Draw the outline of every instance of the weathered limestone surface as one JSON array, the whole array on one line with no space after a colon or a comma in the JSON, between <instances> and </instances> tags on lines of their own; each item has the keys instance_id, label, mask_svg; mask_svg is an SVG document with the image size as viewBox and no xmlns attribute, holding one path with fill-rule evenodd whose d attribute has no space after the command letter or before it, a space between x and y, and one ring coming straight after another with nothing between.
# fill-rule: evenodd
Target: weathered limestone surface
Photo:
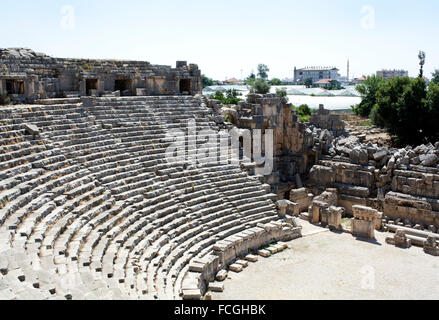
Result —
<instances>
[{"instance_id":1,"label":"weathered limestone surface","mask_svg":"<svg viewBox=\"0 0 439 320\"><path fill-rule=\"evenodd\" d=\"M409 220L411 225L420 224L427 226L430 225L439 226L439 207L438 209L439 201L436 199L428 198L420 196L414 196L396 192L390 192L385 196L384 207L384 213L391 219Z\"/></svg>"},{"instance_id":2,"label":"weathered limestone surface","mask_svg":"<svg viewBox=\"0 0 439 320\"><path fill-rule=\"evenodd\" d=\"M40 133L40 131L37 126L30 124L24 124L24 128L26 132L27 133L33 135L39 135Z\"/></svg>"},{"instance_id":3,"label":"weathered limestone surface","mask_svg":"<svg viewBox=\"0 0 439 320\"><path fill-rule=\"evenodd\" d=\"M216 280L219 281L223 281L227 279L228 273L226 270L221 270L217 273L216 278Z\"/></svg>"},{"instance_id":4,"label":"weathered limestone surface","mask_svg":"<svg viewBox=\"0 0 439 320\"><path fill-rule=\"evenodd\" d=\"M367 207L378 212L383 212L384 221L398 220L400 224L420 230L428 229L437 232L439 228L439 143L401 149L383 147L370 142L366 144L364 135L355 134L350 135L340 118L322 107L312 118L310 124L301 124L288 104L273 95L249 95L247 102L242 102L237 106L223 106L218 102L212 100L206 103L219 115L228 115L231 123L239 128L274 129L275 171L264 180L280 198L291 200L277 202L282 214L309 218L312 223L321 223L335 229L340 228L340 220L345 216L355 216L354 206ZM375 218L373 227L365 217L354 219L354 232L367 237L373 237L373 230L381 228L382 218ZM336 190L337 200L332 202L319 197L327 193L328 188ZM303 212L308 209L308 214Z\"/></svg>"},{"instance_id":5,"label":"weathered limestone surface","mask_svg":"<svg viewBox=\"0 0 439 320\"><path fill-rule=\"evenodd\" d=\"M290 214L294 212L295 204L290 201L286 200L281 200L277 201L276 205L279 211L279 214L284 217L288 214Z\"/></svg>"},{"instance_id":6,"label":"weathered limestone surface","mask_svg":"<svg viewBox=\"0 0 439 320\"><path fill-rule=\"evenodd\" d=\"M359 138L355 136L349 136L347 132L346 135L335 137L327 147L323 148L318 160L311 169L304 185L316 196L328 188L337 188L339 197L338 204L346 209L346 214L353 215L353 206L357 205L368 206L383 212L386 217L393 219L409 220L412 227L418 224L423 230L432 225L437 229L439 225L439 171L437 158L439 154L439 143L424 145L413 148L409 146L403 149L390 149L370 143L366 144L360 142Z\"/></svg>"},{"instance_id":7,"label":"weathered limestone surface","mask_svg":"<svg viewBox=\"0 0 439 320\"><path fill-rule=\"evenodd\" d=\"M188 64L183 61L178 61L175 69L168 66L152 65L148 62L108 60L72 59L53 58L43 54L34 52L29 49L14 48L10 49L0 49L0 94L7 93L14 102L28 102L39 99L58 98L73 98L81 96L131 96L196 94L202 91L201 73L196 64Z\"/></svg>"},{"instance_id":8,"label":"weathered limestone surface","mask_svg":"<svg viewBox=\"0 0 439 320\"><path fill-rule=\"evenodd\" d=\"M282 249L275 246L258 250L268 244L301 236L292 216L308 208L311 221L338 229L343 215L354 214L353 235L373 238L374 230L381 227L382 210L387 220L394 219L397 224L437 232L439 205L439 174L437 164L439 144L400 149L389 149L370 144L361 144L357 138L299 122L290 105L273 95L250 95L248 101L225 109L215 101L184 95L196 93L200 88L199 69L180 61L176 68L153 66L143 62L87 61L51 58L25 49L0 51L1 90L10 90L16 101L60 97L41 101L41 105L1 107L0 112L0 287L0 299L53 299L200 299L220 270L244 268L243 260L253 251L266 258ZM261 164L243 161L237 166L220 163L193 164L189 159L178 158L174 164L165 160L167 148L174 142L166 133L176 128L187 134L182 145L188 151L209 149L187 127L188 120L194 120L198 131L228 129L234 125L225 122L226 114L238 128L274 129L274 171L266 177L260 174ZM336 132L342 127L323 111L324 121ZM420 237L428 252L436 252L437 244ZM131 93L142 95L135 97L119 97ZM410 233L406 232L408 239L415 243ZM79 73L79 78L72 78L71 73ZM166 95L151 98L143 95Z\"/></svg>"},{"instance_id":9,"label":"weathered limestone surface","mask_svg":"<svg viewBox=\"0 0 439 320\"><path fill-rule=\"evenodd\" d=\"M301 231L286 217L281 217L272 199L259 177L242 170L241 166L216 162L195 164L183 158L168 163L165 152L174 141L167 136L170 129L181 129L186 135L183 145L186 149L206 151L209 145L191 143L197 137L187 129L188 120L195 121L198 132L209 129L216 133L220 128L213 119L214 113L198 97L182 96L113 97L84 97L78 101L48 100L43 104L0 107L0 299L200 299L217 273L237 260L244 259L250 252L275 241L300 237ZM38 135L32 133L36 126Z\"/></svg>"},{"instance_id":10,"label":"weathered limestone surface","mask_svg":"<svg viewBox=\"0 0 439 320\"><path fill-rule=\"evenodd\" d=\"M317 145L320 140L320 132L318 136L304 124L299 121L296 112L292 110L292 106L282 99L273 94L262 95L254 94L249 94L246 102L241 102L236 106L223 106L214 100L210 100L207 104L219 114L223 116L228 116L232 124L241 129L261 129L263 136L269 128L273 130L273 157L274 167L270 175L265 177L265 182L272 186L272 192L278 195L280 199L288 199L290 190L303 187L300 175L306 174L311 167L315 162L319 151ZM330 138L330 134L326 135L322 133L321 138L322 142ZM264 155L266 150L262 150ZM263 164L259 166L263 168Z\"/></svg>"},{"instance_id":11,"label":"weathered limestone surface","mask_svg":"<svg viewBox=\"0 0 439 320\"><path fill-rule=\"evenodd\" d=\"M337 189L329 188L324 192L320 195L316 197L312 200L312 204L310 205L308 215L310 222L315 224L320 223L324 226L328 226L332 229L337 230L341 228L341 220L345 213L345 209L341 207L338 207L338 198Z\"/></svg>"},{"instance_id":12,"label":"weathered limestone surface","mask_svg":"<svg viewBox=\"0 0 439 320\"><path fill-rule=\"evenodd\" d=\"M322 222L326 223L330 228L338 230L341 229L342 219L345 213L345 209L341 207L330 206L328 211L327 214L327 218L322 218Z\"/></svg>"},{"instance_id":13,"label":"weathered limestone surface","mask_svg":"<svg viewBox=\"0 0 439 320\"><path fill-rule=\"evenodd\" d=\"M352 222L352 234L355 236L373 239L375 238L375 229L379 229L381 226L382 213L381 213L374 209L367 207L355 205L354 207L353 205L354 219Z\"/></svg>"},{"instance_id":14,"label":"weathered limestone surface","mask_svg":"<svg viewBox=\"0 0 439 320\"><path fill-rule=\"evenodd\" d=\"M308 209L311 204L313 199L313 195L308 193L308 191L304 188L300 188L302 189L294 189L290 191L290 200L293 204L293 215L297 217L301 213L305 211L308 211Z\"/></svg>"},{"instance_id":15,"label":"weathered limestone surface","mask_svg":"<svg viewBox=\"0 0 439 320\"><path fill-rule=\"evenodd\" d=\"M406 234L404 230L397 230L397 231L394 237L392 238L389 237L385 239L388 244L391 244L401 248L410 248L412 244L411 245L411 240L407 238Z\"/></svg>"},{"instance_id":16,"label":"weathered limestone surface","mask_svg":"<svg viewBox=\"0 0 439 320\"><path fill-rule=\"evenodd\" d=\"M430 236L430 237L427 238L427 240L424 245L424 252L431 255L435 256L439 256L439 245L436 240L436 238Z\"/></svg>"},{"instance_id":17,"label":"weathered limestone surface","mask_svg":"<svg viewBox=\"0 0 439 320\"><path fill-rule=\"evenodd\" d=\"M310 120L310 123L315 126L324 129L331 131L333 135L337 137L346 133L345 128L345 123L341 120L339 116L334 114L331 114L330 110L325 110L323 105L320 105L317 113L313 114Z\"/></svg>"}]
</instances>

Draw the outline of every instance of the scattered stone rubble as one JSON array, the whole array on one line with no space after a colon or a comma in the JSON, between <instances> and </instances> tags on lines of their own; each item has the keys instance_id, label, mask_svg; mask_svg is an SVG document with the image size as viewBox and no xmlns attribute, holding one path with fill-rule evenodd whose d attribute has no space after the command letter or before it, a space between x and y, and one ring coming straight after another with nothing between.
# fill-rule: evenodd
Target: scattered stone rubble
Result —
<instances>
[{"instance_id":1,"label":"scattered stone rubble","mask_svg":"<svg viewBox=\"0 0 439 320\"><path fill-rule=\"evenodd\" d=\"M380 128L375 126L366 126L356 125L352 123L348 123L346 126L346 131L348 131L350 136L354 136L358 138L360 142L365 143L370 143L375 144L380 147L388 147L393 143L390 136L385 129Z\"/></svg>"},{"instance_id":2,"label":"scattered stone rubble","mask_svg":"<svg viewBox=\"0 0 439 320\"><path fill-rule=\"evenodd\" d=\"M393 238L390 237L386 238L386 242L389 244L394 245L401 248L405 248L406 249L411 247L412 245L411 240L407 238L406 234L404 230L397 230Z\"/></svg>"},{"instance_id":3,"label":"scattered stone rubble","mask_svg":"<svg viewBox=\"0 0 439 320\"><path fill-rule=\"evenodd\" d=\"M324 114L319 122L330 121L335 124L331 128L336 129L333 133L327 129L320 129L313 125L307 125L299 121L297 114L286 100L278 97L274 94L261 95L255 94L249 94L246 101L241 102L235 106L223 106L219 101L206 99L206 105L213 109L216 114L215 121L219 123L224 123L226 116L231 123L225 124L226 128L236 127L242 129L261 129L263 136L267 129L272 129L274 142L273 159L273 169L270 174L263 177L265 183L271 186L271 191L281 199L288 199L291 190L304 187L302 177L306 176L319 157L320 152L325 152L324 148L332 142L334 135L343 132L342 125L330 116Z\"/></svg>"},{"instance_id":4,"label":"scattered stone rubble","mask_svg":"<svg viewBox=\"0 0 439 320\"><path fill-rule=\"evenodd\" d=\"M271 128L275 130L275 163L273 173L264 179L274 193L282 200L276 204L283 215L300 216L313 222L328 225L332 228L340 228L340 217L355 217L354 206L369 207L371 218L354 218L353 225L360 236L373 237L372 220L381 228L382 220L386 223L393 220L407 221L406 226L423 230L428 229L438 233L439 223L439 143L398 149L384 146L382 141L364 143L364 133L347 130L340 118L321 107L308 124L301 123L289 104L284 100L271 95L249 95L247 101L234 106L223 106L217 101L211 100L206 103L220 116L229 118L229 126L236 126L240 128L259 128L265 130ZM383 131L370 128L372 134L380 135ZM336 200L328 198L328 194L336 194Z\"/></svg>"},{"instance_id":5,"label":"scattered stone rubble","mask_svg":"<svg viewBox=\"0 0 439 320\"><path fill-rule=\"evenodd\" d=\"M438 168L439 143L434 146L430 144L413 148L409 146L403 149L390 149L371 144L363 144L355 137L339 137L327 146L328 154L322 154L317 164L310 170L309 177L305 184L315 195L329 187L338 189L340 197L339 201L349 214L353 214L352 206L358 204L372 207L385 213L387 217L394 218L409 219L415 224L439 226L438 214L439 208L436 204L439 197L439 175Z\"/></svg>"},{"instance_id":6,"label":"scattered stone rubble","mask_svg":"<svg viewBox=\"0 0 439 320\"><path fill-rule=\"evenodd\" d=\"M206 283L211 283L215 281L224 281L227 277L227 271L223 268L227 267L230 272L241 273L248 265L248 261L252 262L256 262L258 258L248 253L256 252L263 257L269 257L273 254L280 252L287 248L286 243L281 242L273 246L258 250L260 248L276 239L280 239L286 241L294 239L301 236L301 227L293 226L286 223L273 222L265 225L260 224L256 227L243 231L218 242L213 247L213 252L201 259L193 260L189 266L189 270L183 282L182 289L183 298L189 300L196 300L200 299L205 291L211 286L209 284L206 289Z\"/></svg>"},{"instance_id":7,"label":"scattered stone rubble","mask_svg":"<svg viewBox=\"0 0 439 320\"><path fill-rule=\"evenodd\" d=\"M289 103L273 95L249 95L247 101L231 107L207 98L187 96L201 91L200 73L197 66L178 61L176 69L141 62L56 59L24 49L0 50L0 92L7 92L17 101L52 98L33 105L8 106L0 110L0 299L200 299L208 289L223 290L216 282L228 277L224 270L241 271L259 256L268 257L284 248L284 244L265 247L272 243L294 239L302 235L294 217L307 215L312 221L339 230L343 216L354 216L352 234L373 239L375 229L382 228L395 232L402 228L413 245L422 245L429 254L437 253L439 218L439 143L401 149L393 149L363 143L356 137L350 136L338 119L321 108L310 124L301 123ZM170 165L165 159L166 151L172 142L166 134L172 129L186 130L185 147L190 151L206 151L209 145L204 145L187 128L188 120L195 120L198 131L238 128L274 130L274 167L269 175L260 170L263 164L243 160L239 167L216 162L195 166L184 159ZM404 238L399 232L396 242Z\"/></svg>"},{"instance_id":8,"label":"scattered stone rubble","mask_svg":"<svg viewBox=\"0 0 439 320\"><path fill-rule=\"evenodd\" d=\"M345 123L341 120L339 115L332 114L330 110L325 110L324 105L320 105L318 111L311 116L310 120L310 124L315 126L315 127L330 131L335 137L340 136L346 134Z\"/></svg>"},{"instance_id":9,"label":"scattered stone rubble","mask_svg":"<svg viewBox=\"0 0 439 320\"><path fill-rule=\"evenodd\" d=\"M439 256L439 245L436 238L432 236L429 236L426 241L424 245L424 252L431 255L435 256Z\"/></svg>"},{"instance_id":10,"label":"scattered stone rubble","mask_svg":"<svg viewBox=\"0 0 439 320\"><path fill-rule=\"evenodd\" d=\"M383 219L384 225L383 223L384 230L396 233L395 234L394 238L390 238L390 237L386 239L387 243L396 245L396 246L404 248L408 247L408 241L410 241L410 245L422 247L427 254L436 255L436 250L438 247L439 235L433 232L436 229L431 226L429 231L423 230L419 230L421 229L419 225L412 227L406 220L406 225L398 219L396 221ZM404 246L404 240L407 243Z\"/></svg>"}]
</instances>

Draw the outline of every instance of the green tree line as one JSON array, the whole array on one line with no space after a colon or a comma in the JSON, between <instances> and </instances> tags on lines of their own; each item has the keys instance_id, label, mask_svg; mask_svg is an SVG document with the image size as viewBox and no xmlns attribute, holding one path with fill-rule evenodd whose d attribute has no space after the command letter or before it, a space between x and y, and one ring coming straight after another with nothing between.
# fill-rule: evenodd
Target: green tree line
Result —
<instances>
[{"instance_id":1,"label":"green tree line","mask_svg":"<svg viewBox=\"0 0 439 320\"><path fill-rule=\"evenodd\" d=\"M433 78L429 85L423 77L412 79L408 77L397 77L386 80L382 78L374 76L368 77L365 82L357 86L357 90L361 93L362 97L361 103L352 107L353 112L358 115L364 117L370 117L373 124L385 128L394 138L395 144L400 146L409 145L416 145L424 143L439 141L439 69L433 74Z\"/></svg>"}]
</instances>

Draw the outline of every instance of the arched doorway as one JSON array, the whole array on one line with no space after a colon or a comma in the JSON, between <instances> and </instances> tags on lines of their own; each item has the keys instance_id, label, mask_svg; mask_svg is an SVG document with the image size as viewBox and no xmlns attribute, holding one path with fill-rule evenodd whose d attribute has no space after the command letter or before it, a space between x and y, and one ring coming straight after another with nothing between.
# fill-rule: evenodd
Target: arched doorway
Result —
<instances>
[{"instance_id":1,"label":"arched doorway","mask_svg":"<svg viewBox=\"0 0 439 320\"><path fill-rule=\"evenodd\" d=\"M181 79L179 82L179 89L181 94L191 94L192 90L191 91L192 86L192 82L191 79Z\"/></svg>"},{"instance_id":2,"label":"arched doorway","mask_svg":"<svg viewBox=\"0 0 439 320\"><path fill-rule=\"evenodd\" d=\"M132 95L132 80L130 79L116 79L115 82L115 91L120 91L122 97L123 96Z\"/></svg>"}]
</instances>

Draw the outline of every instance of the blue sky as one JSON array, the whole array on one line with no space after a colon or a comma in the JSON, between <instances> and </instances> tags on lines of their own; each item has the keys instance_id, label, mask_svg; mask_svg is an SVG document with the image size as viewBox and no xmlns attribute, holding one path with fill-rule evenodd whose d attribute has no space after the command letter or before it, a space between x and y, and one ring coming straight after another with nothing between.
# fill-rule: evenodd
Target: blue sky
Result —
<instances>
[{"instance_id":1,"label":"blue sky","mask_svg":"<svg viewBox=\"0 0 439 320\"><path fill-rule=\"evenodd\" d=\"M155 64L175 65L175 60L187 60L192 63L197 63L204 73L216 79L245 76L261 62L270 66L270 77L292 77L294 66L301 67L311 65L333 65L339 67L342 74L346 74L346 62L349 57L351 64L351 76L373 73L382 68L401 68L409 70L411 77L418 74L418 51L422 49L427 52L426 75L430 76L434 69L439 68L439 18L439 1L435 0L360 0L306 1L284 0L240 0L230 1L190 0L178 1L156 0L93 1L74 0L70 1L58 0L1 0L0 47L26 47L58 57L105 58L145 60Z\"/></svg>"}]
</instances>

